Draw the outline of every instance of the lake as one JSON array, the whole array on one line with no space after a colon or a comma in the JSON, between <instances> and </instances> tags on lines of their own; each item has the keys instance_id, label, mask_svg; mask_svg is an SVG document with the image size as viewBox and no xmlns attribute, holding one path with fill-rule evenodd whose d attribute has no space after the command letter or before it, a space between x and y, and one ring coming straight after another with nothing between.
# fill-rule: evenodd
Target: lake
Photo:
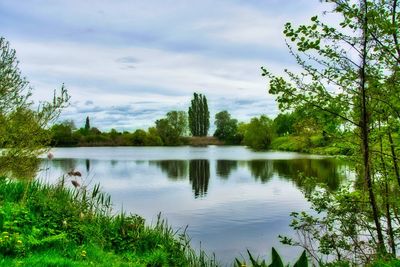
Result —
<instances>
[{"instance_id":1,"label":"lake","mask_svg":"<svg viewBox=\"0 0 400 267\"><path fill-rule=\"evenodd\" d=\"M106 147L84 148L58 148L51 150L55 158L50 161L44 158L38 178L47 182L55 182L63 175L72 170L80 171L82 175L78 182L89 187L99 183L104 191L111 195L115 213L122 210L128 213L137 213L145 218L149 224L154 223L159 212L176 229L188 227L187 233L191 236L193 248L202 248L208 252L215 252L217 259L227 265L231 264L234 258L243 255L247 257L246 248L256 255L267 258L273 245L287 260L295 260L300 254L302 250L280 244L278 235L296 236L289 226L291 219L289 214L293 211L308 211L310 206L303 194L304 190L300 173L317 178L319 182L324 182L333 190L345 179L348 166L332 158L288 152L254 152L244 147L236 146L225 146L191 147Z\"/></svg>"}]
</instances>

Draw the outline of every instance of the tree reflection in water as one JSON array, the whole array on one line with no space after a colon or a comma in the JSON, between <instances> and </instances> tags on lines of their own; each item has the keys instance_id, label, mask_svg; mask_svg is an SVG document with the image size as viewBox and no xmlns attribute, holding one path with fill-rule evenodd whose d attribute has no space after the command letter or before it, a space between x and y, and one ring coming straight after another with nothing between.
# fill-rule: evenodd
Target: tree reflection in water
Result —
<instances>
[{"instance_id":1,"label":"tree reflection in water","mask_svg":"<svg viewBox=\"0 0 400 267\"><path fill-rule=\"evenodd\" d=\"M227 179L230 175L232 171L236 170L238 166L238 161L232 160L217 160L216 164L216 172L219 177Z\"/></svg>"},{"instance_id":2,"label":"tree reflection in water","mask_svg":"<svg viewBox=\"0 0 400 267\"><path fill-rule=\"evenodd\" d=\"M192 189L196 198L200 197L204 197L207 193L209 180L210 176L210 165L208 160L190 160L189 163L189 179L192 184Z\"/></svg>"},{"instance_id":3,"label":"tree reflection in water","mask_svg":"<svg viewBox=\"0 0 400 267\"><path fill-rule=\"evenodd\" d=\"M247 166L251 176L257 181L264 183L268 183L275 175L281 179L289 180L294 182L298 188L310 191L319 183L324 183L332 190L336 190L344 178L344 174L339 171L343 164L336 160L327 158L329 159L301 159L279 160L252 160L248 161L220 160L216 160L216 176L227 179L231 176L232 172L243 166ZM206 196L210 177L210 164L208 160L165 160L161 161L151 161L150 164L158 167L166 174L169 179L176 180L182 180L187 178L189 172L189 178L195 198ZM312 177L312 183L305 183L305 177Z\"/></svg>"},{"instance_id":4,"label":"tree reflection in water","mask_svg":"<svg viewBox=\"0 0 400 267\"><path fill-rule=\"evenodd\" d=\"M90 171L90 160L88 159L85 160L86 172L89 173Z\"/></svg>"},{"instance_id":5,"label":"tree reflection in water","mask_svg":"<svg viewBox=\"0 0 400 267\"><path fill-rule=\"evenodd\" d=\"M169 179L175 180L179 180L186 179L188 171L188 161L184 160L164 160L160 161L149 161L150 165L155 165L161 169L161 171L165 173Z\"/></svg>"},{"instance_id":6,"label":"tree reflection in water","mask_svg":"<svg viewBox=\"0 0 400 267\"><path fill-rule=\"evenodd\" d=\"M29 180L34 178L39 170L41 160L36 158L30 158L2 157L0 160L0 176L17 178L18 179L24 179Z\"/></svg>"},{"instance_id":7,"label":"tree reflection in water","mask_svg":"<svg viewBox=\"0 0 400 267\"><path fill-rule=\"evenodd\" d=\"M342 180L345 179L344 174L339 171L341 164L339 161L332 159L304 159L282 160L274 160L273 165L274 171L281 177L286 179L291 180L300 188L304 188L306 186L304 183L304 177L312 177L315 183L323 183L327 185L329 189L336 190L339 186Z\"/></svg>"},{"instance_id":8,"label":"tree reflection in water","mask_svg":"<svg viewBox=\"0 0 400 267\"><path fill-rule=\"evenodd\" d=\"M263 183L267 183L272 177L274 172L273 167L273 161L267 160L251 160L253 161L248 161L248 166L250 170L252 176L255 180L259 180Z\"/></svg>"},{"instance_id":9,"label":"tree reflection in water","mask_svg":"<svg viewBox=\"0 0 400 267\"><path fill-rule=\"evenodd\" d=\"M241 176L240 179L245 178L251 178L262 183L268 183L272 178L291 181L299 188L308 192L313 191L317 183L323 183L327 185L329 189L336 190L346 175L343 171L351 168L348 163L344 163L331 158L317 159L309 159L274 160L251 160L247 161L225 160L217 160L214 162L205 159L195 160L158 160L148 161L149 165L159 168L165 175L169 179L175 181L188 179L191 184L192 189L195 198L206 197L209 186L210 176L226 179L233 178L233 171L235 177ZM65 174L72 170L78 169L83 170L86 168L88 174L94 166L92 160L86 159L53 159L50 166L60 169L62 174ZM20 177L32 177L39 167L36 163L36 167L22 168L17 167L12 170ZM122 169L119 171L128 173L135 170L135 165L128 165L128 169ZM215 174L210 174L210 167L211 163L215 163ZM117 165L118 161L113 160L111 169ZM304 177L313 177L310 183L305 183L311 179L304 179ZM248 175L244 174L242 170L248 170ZM136 162L136 164L147 162Z\"/></svg>"}]
</instances>

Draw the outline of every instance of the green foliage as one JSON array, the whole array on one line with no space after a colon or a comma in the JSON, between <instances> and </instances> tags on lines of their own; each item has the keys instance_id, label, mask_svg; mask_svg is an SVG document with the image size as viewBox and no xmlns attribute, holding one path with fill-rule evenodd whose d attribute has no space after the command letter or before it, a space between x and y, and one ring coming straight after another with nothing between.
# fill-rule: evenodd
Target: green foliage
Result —
<instances>
[{"instance_id":1,"label":"green foliage","mask_svg":"<svg viewBox=\"0 0 400 267\"><path fill-rule=\"evenodd\" d=\"M227 112L229 111L221 111L215 115L215 122L216 129L214 133L214 137L216 137L220 140L224 141L227 144L240 144L242 140L242 138L238 135L238 131L237 127L238 123L236 119L231 118L231 115Z\"/></svg>"},{"instance_id":2,"label":"green foliage","mask_svg":"<svg viewBox=\"0 0 400 267\"><path fill-rule=\"evenodd\" d=\"M84 129L87 133L90 129L91 129L89 116L87 116L86 119Z\"/></svg>"},{"instance_id":3,"label":"green foliage","mask_svg":"<svg viewBox=\"0 0 400 267\"><path fill-rule=\"evenodd\" d=\"M284 31L290 51L302 69L301 73L285 70L286 77L273 76L267 69L262 68L263 75L269 78L269 93L276 95L281 110L291 109L300 114L300 120L294 124L294 133L305 141L307 149L332 153L341 153L349 155L356 164L357 177L350 188L343 188L333 194L323 190L310 198L314 208L319 212L321 216L312 216L305 213L293 214L295 218L292 225L299 233L302 242L294 243L306 248L319 263L323 263L322 255L327 255L332 265L368 265L376 258L394 258L398 252L399 230L397 219L399 204L396 198L400 188L400 169L398 163L399 141L393 138L397 132L400 115L399 94L399 65L400 61L399 28L399 2L372 0L348 1L331 0L327 2L331 3L332 10L340 19L339 25L332 26L315 16L311 18L310 24L297 26L287 23ZM292 142L298 148L304 149L304 147ZM280 142L279 146L286 145Z\"/></svg>"},{"instance_id":4,"label":"green foliage","mask_svg":"<svg viewBox=\"0 0 400 267\"><path fill-rule=\"evenodd\" d=\"M167 113L167 117L156 121L156 128L158 133L162 140L164 145L177 145L181 144L181 137L185 134L187 127L187 116L185 112L181 111L171 111Z\"/></svg>"},{"instance_id":5,"label":"green foliage","mask_svg":"<svg viewBox=\"0 0 400 267\"><path fill-rule=\"evenodd\" d=\"M54 146L72 146L77 145L79 140L76 135L73 134L73 130L75 129L75 124L71 121L66 121L61 123L53 125L50 130L52 134L52 140L51 145Z\"/></svg>"},{"instance_id":6,"label":"green foliage","mask_svg":"<svg viewBox=\"0 0 400 267\"><path fill-rule=\"evenodd\" d=\"M45 264L57 266L85 266L89 265L104 266L166 266L216 266L215 259L209 258L203 252L199 256L190 248L188 239L185 233L177 233L159 216L157 224L153 226L145 225L144 219L136 215L119 214L115 216L111 215L111 202L109 197L100 191L99 185L90 190L83 188L68 189L63 179L57 185L45 185L38 182L22 182L12 181L2 178L0 182L0 244L0 264L11 266L17 265L26 266L41 266Z\"/></svg>"},{"instance_id":7,"label":"green foliage","mask_svg":"<svg viewBox=\"0 0 400 267\"><path fill-rule=\"evenodd\" d=\"M44 151L48 145L51 137L45 129L49 123L55 120L69 99L69 97L64 87L61 88L60 96L54 95L53 102L41 102L39 106L35 111L33 108L33 103L31 100L31 89L27 80L23 78L18 66L15 50L11 49L9 44L2 36L0 39L0 148L7 148L2 150L0 156L7 157L35 157Z\"/></svg>"},{"instance_id":8,"label":"green foliage","mask_svg":"<svg viewBox=\"0 0 400 267\"><path fill-rule=\"evenodd\" d=\"M131 138L131 141L132 145L137 146L143 146L147 144L148 143L147 138L147 134L144 130L140 129L137 129L133 134Z\"/></svg>"},{"instance_id":9,"label":"green foliage","mask_svg":"<svg viewBox=\"0 0 400 267\"><path fill-rule=\"evenodd\" d=\"M188 112L189 128L193 136L207 136L210 124L209 118L210 116L206 97L201 94L194 93L194 95L189 108Z\"/></svg>"},{"instance_id":10,"label":"green foliage","mask_svg":"<svg viewBox=\"0 0 400 267\"><path fill-rule=\"evenodd\" d=\"M260 116L260 118L252 118L249 124L246 126L246 130L244 136L244 144L254 149L258 150L262 150L269 149L273 139L274 135L275 135L273 125L273 121L265 116Z\"/></svg>"},{"instance_id":11,"label":"green foliage","mask_svg":"<svg viewBox=\"0 0 400 267\"><path fill-rule=\"evenodd\" d=\"M294 133L294 124L296 119L293 113L280 113L274 120L274 127L276 132L278 136L281 136L290 134Z\"/></svg>"},{"instance_id":12,"label":"green foliage","mask_svg":"<svg viewBox=\"0 0 400 267\"><path fill-rule=\"evenodd\" d=\"M248 249L247 251L251 265L251 266L256 267L284 267L283 261L282 261L281 257L275 249L276 248L272 248L272 260L270 264L267 264L264 259L263 261L254 258ZM299 258L294 264L293 267L307 267L308 265L308 261L305 250L303 252ZM247 266L245 261L243 262L236 258L235 261L235 266L240 267ZM289 264L285 266L289 267Z\"/></svg>"}]
</instances>

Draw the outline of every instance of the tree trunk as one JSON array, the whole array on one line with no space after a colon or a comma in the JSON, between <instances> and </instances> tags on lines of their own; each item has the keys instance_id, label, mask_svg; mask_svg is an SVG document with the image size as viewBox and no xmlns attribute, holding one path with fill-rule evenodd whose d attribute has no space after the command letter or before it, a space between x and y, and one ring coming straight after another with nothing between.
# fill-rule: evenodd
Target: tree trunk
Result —
<instances>
[{"instance_id":1,"label":"tree trunk","mask_svg":"<svg viewBox=\"0 0 400 267\"><path fill-rule=\"evenodd\" d=\"M364 166L364 178L367 188L369 197L369 201L372 209L372 214L376 229L378 241L378 249L380 253L385 253L385 247L380 220L380 216L376 202L371 175L370 156L369 145L369 126L370 126L368 110L367 103L368 102L366 88L367 81L366 76L367 56L368 28L367 9L367 5L366 0L362 1L362 7L364 10L362 21L363 25L362 39L362 59L360 73L360 83L361 105L361 121L360 125L362 140L363 168Z\"/></svg>"}]
</instances>

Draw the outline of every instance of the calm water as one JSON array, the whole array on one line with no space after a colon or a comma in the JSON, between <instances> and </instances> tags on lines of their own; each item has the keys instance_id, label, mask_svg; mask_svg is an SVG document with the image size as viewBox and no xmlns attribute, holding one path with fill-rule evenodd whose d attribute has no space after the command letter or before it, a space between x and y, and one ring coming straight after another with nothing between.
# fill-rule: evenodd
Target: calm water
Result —
<instances>
[{"instance_id":1,"label":"calm water","mask_svg":"<svg viewBox=\"0 0 400 267\"><path fill-rule=\"evenodd\" d=\"M276 247L287 259L295 259L300 253L299 249L281 245L277 237L279 234L283 235L296 236L289 226L291 211L309 210L309 205L303 195L299 171L308 176L317 177L319 181L327 183L334 190L344 178L347 167L331 158L283 152L253 152L243 147L133 147L101 148L59 148L52 151L56 158L51 161L43 160L39 179L54 183L62 175L72 170L79 170L82 174L81 183L89 185L100 183L104 191L111 195L115 211L121 210L138 214L146 218L149 223L154 222L159 211L174 228L189 226L188 231L194 247L201 247L207 251L213 251L220 261L228 265L236 257L246 254L246 249L263 257L267 256L272 246Z\"/></svg>"}]
</instances>

